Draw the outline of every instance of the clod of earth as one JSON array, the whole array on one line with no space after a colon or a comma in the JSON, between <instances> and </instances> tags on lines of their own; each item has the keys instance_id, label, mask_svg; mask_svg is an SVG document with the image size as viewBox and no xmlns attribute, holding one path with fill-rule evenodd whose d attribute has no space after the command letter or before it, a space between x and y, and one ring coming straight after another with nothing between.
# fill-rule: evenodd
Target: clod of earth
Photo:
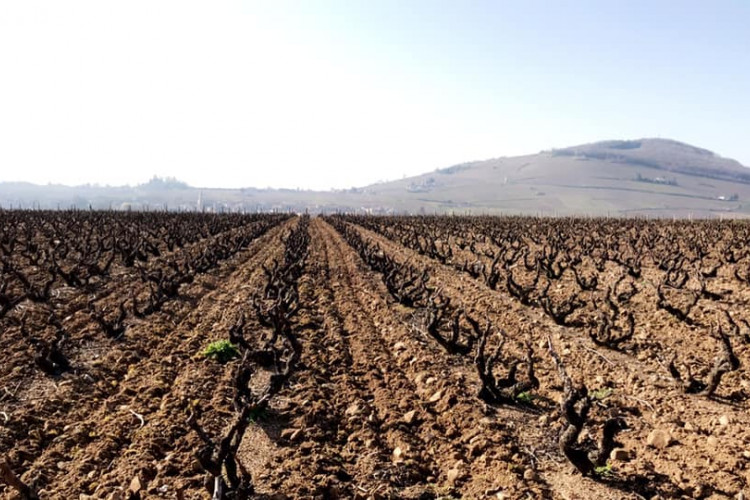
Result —
<instances>
[{"instance_id":1,"label":"clod of earth","mask_svg":"<svg viewBox=\"0 0 750 500\"><path fill-rule=\"evenodd\" d=\"M627 449L621 448L617 448L611 451L610 457L612 460L619 461L626 461L630 460L630 454Z\"/></svg>"},{"instance_id":2,"label":"clod of earth","mask_svg":"<svg viewBox=\"0 0 750 500\"><path fill-rule=\"evenodd\" d=\"M663 449L667 447L671 444L672 439L670 434L668 431L655 429L648 434L647 441L647 445L659 449Z\"/></svg>"}]
</instances>

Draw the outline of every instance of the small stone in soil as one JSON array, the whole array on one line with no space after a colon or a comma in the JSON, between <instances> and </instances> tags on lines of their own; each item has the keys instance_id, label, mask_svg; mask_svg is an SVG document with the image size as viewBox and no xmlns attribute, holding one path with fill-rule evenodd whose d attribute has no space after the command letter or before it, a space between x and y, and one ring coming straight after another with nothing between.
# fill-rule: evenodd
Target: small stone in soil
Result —
<instances>
[{"instance_id":1,"label":"small stone in soil","mask_svg":"<svg viewBox=\"0 0 750 500\"><path fill-rule=\"evenodd\" d=\"M662 430L654 430L647 436L647 445L660 449L663 449L670 445L671 437L668 431Z\"/></svg>"},{"instance_id":2,"label":"small stone in soil","mask_svg":"<svg viewBox=\"0 0 750 500\"><path fill-rule=\"evenodd\" d=\"M524 472L523 476L525 480L530 481L538 481L539 477L539 476L533 469L529 468L527 468Z\"/></svg>"},{"instance_id":3,"label":"small stone in soil","mask_svg":"<svg viewBox=\"0 0 750 500\"><path fill-rule=\"evenodd\" d=\"M442 390L439 390L433 394L429 399L428 402L431 403L435 403L439 401L442 398L443 394Z\"/></svg>"},{"instance_id":4,"label":"small stone in soil","mask_svg":"<svg viewBox=\"0 0 750 500\"><path fill-rule=\"evenodd\" d=\"M416 410L412 410L403 415L403 421L408 424L412 424L416 419L417 412Z\"/></svg>"}]
</instances>

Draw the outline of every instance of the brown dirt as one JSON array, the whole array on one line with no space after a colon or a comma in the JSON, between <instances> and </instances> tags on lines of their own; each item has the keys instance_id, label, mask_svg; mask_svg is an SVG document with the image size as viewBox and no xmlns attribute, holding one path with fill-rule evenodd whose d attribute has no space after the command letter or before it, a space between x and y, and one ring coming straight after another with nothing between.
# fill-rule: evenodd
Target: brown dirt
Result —
<instances>
[{"instance_id":1,"label":"brown dirt","mask_svg":"<svg viewBox=\"0 0 750 500\"><path fill-rule=\"evenodd\" d=\"M11 380L4 386L10 390L0 405L9 418L2 428L14 444L9 453L10 462L23 462L23 479L38 486L41 498L74 498L83 493L105 498L128 487L132 479L138 476L151 494L164 493L163 497L174 497L175 491L202 485L202 473L196 469L193 454L197 438L188 434L185 423L187 402L198 400L206 409L207 419L221 425L228 388L225 382L232 369L206 361L197 354L211 341L224 337L235 313L261 285L262 265L280 257L283 247L279 238L283 228L274 228L253 243L249 249L226 262L213 272L203 276L181 292L181 298L161 312L130 324L122 340L102 340L101 334L80 344L69 356L75 371L53 379L38 372L14 385ZM96 331L95 325L83 324L83 313L66 318L65 327L72 332ZM23 349L18 349L19 365L28 358Z\"/></svg>"},{"instance_id":2,"label":"brown dirt","mask_svg":"<svg viewBox=\"0 0 750 500\"><path fill-rule=\"evenodd\" d=\"M734 346L743 367L726 376L715 399L684 394L667 375L660 352L668 349L683 357L711 359L718 345L706 342L705 327L687 326L656 306L656 271L646 268L632 307L639 327L636 336L644 347L636 356L595 346L582 328L559 326L540 309L525 306L506 293L366 229L356 228L367 240L377 242L385 253L429 272L430 284L474 316L506 332L508 349L519 352L522 340L532 339L540 384L533 405L486 405L477 396L481 384L471 356L451 355L426 334L419 313L395 302L378 273L371 271L335 229L321 218L311 220L309 257L299 287L301 306L293 325L302 347L301 360L289 382L246 432L237 458L251 473L259 498L551 498L570 499L673 498L731 498L750 491L750 419L747 401L731 401L732 390L748 390L748 345ZM0 339L7 361L0 369L0 443L11 444L1 452L24 481L35 485L43 499L123 498L135 477L140 484L140 498L210 498L194 453L201 442L186 424L187 408L200 406L205 428L218 434L231 422L231 382L235 361L223 366L197 355L210 341L226 338L229 328L264 283L263 268L284 254L283 233L296 219L259 237L245 250L186 287L163 311L130 323L123 340L105 339L79 305L71 308L63 323L71 333L69 357L76 370L53 378L35 369L15 326L7 326ZM613 477L583 478L558 450L556 441L563 424L557 407L563 389L545 345L549 335L575 381L611 392L593 408L590 440L595 440L608 411L615 407L625 412L630 430L618 436L631 459L613 462ZM711 288L734 290L723 304L740 317L750 302L750 291L738 288L729 275L720 275ZM129 285L114 281L100 299L101 306L115 307ZM655 430L669 431L673 442L662 450L646 445L649 433ZM701 304L695 315L701 325L714 318L710 304ZM250 315L246 332L264 330ZM0 484L0 499L14 498L14 492ZM564 295L572 286L568 278L557 292ZM602 276L613 282L618 274L610 268ZM42 325L43 319L31 307L29 316ZM253 384L262 384L267 373L257 373Z\"/></svg>"}]
</instances>

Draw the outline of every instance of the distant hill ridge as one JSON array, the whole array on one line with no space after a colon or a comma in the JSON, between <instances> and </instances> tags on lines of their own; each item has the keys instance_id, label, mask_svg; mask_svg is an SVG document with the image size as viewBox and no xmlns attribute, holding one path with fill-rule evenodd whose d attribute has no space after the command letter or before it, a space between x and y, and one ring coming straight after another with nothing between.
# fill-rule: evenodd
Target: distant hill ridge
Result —
<instances>
[{"instance_id":1,"label":"distant hill ridge","mask_svg":"<svg viewBox=\"0 0 750 500\"><path fill-rule=\"evenodd\" d=\"M733 180L743 182L750 182L750 170L734 160L724 158L711 151L673 140L665 139L642 139L636 140L605 141L560 149L552 150L552 154L558 156L575 156L619 162L661 169L669 171L721 179Z\"/></svg>"},{"instance_id":2,"label":"distant hill ridge","mask_svg":"<svg viewBox=\"0 0 750 500\"><path fill-rule=\"evenodd\" d=\"M326 213L341 211L374 213L501 214L690 217L750 217L750 170L734 160L725 158L705 149L668 139L645 138L636 140L611 140L545 151L535 154L468 162L407 178L344 190L312 191L281 189L234 188L219 189L193 188L175 179L154 179L138 186L111 187L91 185L74 187L56 185L38 186L26 183L0 183L0 206L32 208L89 208L236 211L288 211Z\"/></svg>"},{"instance_id":3,"label":"distant hill ridge","mask_svg":"<svg viewBox=\"0 0 750 500\"><path fill-rule=\"evenodd\" d=\"M745 216L750 213L750 170L735 160L724 158L708 150L670 139L645 138L634 140L610 140L545 151L536 154L463 163L410 178L369 186L361 191L384 201L385 206L407 207L409 211L535 214L560 215L645 215L686 217Z\"/></svg>"}]
</instances>

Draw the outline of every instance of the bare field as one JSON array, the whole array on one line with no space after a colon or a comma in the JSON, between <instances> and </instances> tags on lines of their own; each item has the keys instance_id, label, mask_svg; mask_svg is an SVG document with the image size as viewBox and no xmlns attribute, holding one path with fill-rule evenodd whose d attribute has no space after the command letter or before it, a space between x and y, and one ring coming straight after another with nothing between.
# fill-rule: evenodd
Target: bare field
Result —
<instances>
[{"instance_id":1,"label":"bare field","mask_svg":"<svg viewBox=\"0 0 750 500\"><path fill-rule=\"evenodd\" d=\"M737 498L750 492L750 436L748 359L750 340L750 225L738 222L674 222L627 220L464 217L310 217L125 214L102 212L0 212L0 343L4 358L0 370L0 498L234 498L507 498Z\"/></svg>"}]
</instances>

